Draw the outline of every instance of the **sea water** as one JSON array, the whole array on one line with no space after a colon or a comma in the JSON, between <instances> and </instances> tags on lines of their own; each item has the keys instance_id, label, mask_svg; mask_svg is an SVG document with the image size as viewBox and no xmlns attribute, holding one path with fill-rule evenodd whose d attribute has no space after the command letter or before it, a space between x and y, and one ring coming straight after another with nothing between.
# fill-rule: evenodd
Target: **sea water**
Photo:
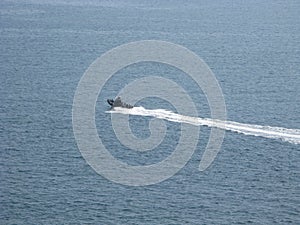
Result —
<instances>
[{"instance_id":1,"label":"sea water","mask_svg":"<svg viewBox=\"0 0 300 225\"><path fill-rule=\"evenodd\" d=\"M72 110L73 98L79 81L86 70L95 59L114 47L130 42L150 39L168 41L184 46L194 52L206 62L217 78L225 98L228 122L251 125L255 128L278 127L287 129L295 135L300 128L299 19L299 2L295 0L279 1L170 1L164 2L152 1L45 1L0 1L1 86L0 93L0 143L1 148L0 167L0 189L0 224L177 224L234 224L241 223L270 224L299 224L300 145L280 138L269 138L262 135L245 135L241 132L226 131L220 151L209 168L201 172L197 168L209 139L211 127L201 126L198 144L193 155L183 169L165 181L148 186L133 187L115 183L98 174L86 162L79 150L73 133L72 120ZM188 92L197 108L200 118L211 118L210 111L205 94L185 73L171 66L150 62L143 62L122 69L109 79L100 92L97 100L95 121L98 133L103 143L114 157L130 165L149 165L159 162L169 156L180 139L181 122L165 120L166 130L165 137L157 148L144 152L135 151L123 145L115 135L106 99L115 97L124 86L138 78L149 76L161 76L177 82ZM144 139L152 135L149 128L152 118L141 115L129 115L131 132L138 138ZM176 113L174 106L164 100L150 97L137 102L136 106L151 110L161 109Z\"/></svg>"}]
</instances>

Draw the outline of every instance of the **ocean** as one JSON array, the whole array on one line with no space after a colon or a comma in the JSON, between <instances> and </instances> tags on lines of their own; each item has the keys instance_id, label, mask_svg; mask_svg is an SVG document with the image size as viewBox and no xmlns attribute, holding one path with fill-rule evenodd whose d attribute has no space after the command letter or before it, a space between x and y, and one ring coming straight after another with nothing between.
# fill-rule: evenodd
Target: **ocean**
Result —
<instances>
[{"instance_id":1,"label":"ocean","mask_svg":"<svg viewBox=\"0 0 300 225\"><path fill-rule=\"evenodd\" d=\"M300 116L300 29L299 0L214 1L202 0L135 1L107 0L103 1L49 0L5 0L0 2L0 66L1 70L0 107L0 143L1 148L0 167L0 224L251 224L300 224L300 147L299 142ZM82 142L77 138L85 124L85 117L81 117L77 129L74 123L74 100L82 78L96 59L116 47L148 40L154 40L182 46L201 58L212 71L222 91L226 109L226 122L209 123L212 116L210 102L207 95L187 73L171 65L158 62L144 61L125 66L112 75L98 91L92 121L101 142L114 159L127 165L142 169L127 177L109 162L91 155L91 162L80 147L82 143L91 143L89 134ZM161 162L172 155L176 146L181 143L183 133L194 142L185 141L183 150L190 151L186 161L169 176L155 180L167 170L162 170L150 177L153 183L134 183L135 179L144 178L143 170ZM111 111L105 99L118 97L121 90L138 80L142 80L141 86L137 85L138 90L149 94L133 103L139 111ZM213 161L204 171L198 169L214 128L224 130L224 138ZM178 84L191 97L183 111L193 104L198 114L181 113L176 106L180 93L164 86L164 81L153 86L154 77L170 80ZM160 140L152 148L141 151L144 140ZM172 102L158 96L166 93L177 100ZM183 62L190 63L179 53L175 56ZM118 56L108 66L115 66L119 61ZM294 135L291 139L282 137L286 133ZM144 52L132 52L128 56L135 54L143 55ZM91 90L87 85L87 99ZM84 112L86 108L79 108L79 112ZM112 167L103 169L104 164ZM112 180L107 174L115 175ZM152 80L142 81L150 76Z\"/></svg>"}]
</instances>

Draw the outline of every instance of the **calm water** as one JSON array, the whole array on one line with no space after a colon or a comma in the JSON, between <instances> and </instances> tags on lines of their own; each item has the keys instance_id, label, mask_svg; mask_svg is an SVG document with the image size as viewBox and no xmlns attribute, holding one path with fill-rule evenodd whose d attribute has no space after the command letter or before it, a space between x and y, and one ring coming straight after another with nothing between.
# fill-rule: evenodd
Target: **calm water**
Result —
<instances>
[{"instance_id":1,"label":"calm water","mask_svg":"<svg viewBox=\"0 0 300 225\"><path fill-rule=\"evenodd\" d=\"M152 39L169 41L185 46L200 56L210 66L217 78L224 93L229 121L300 129L300 67L300 39L299 14L300 4L298 0L280 1L188 1L183 4L175 0L161 4L157 1L129 1L125 3L118 1L91 2L87 6L77 1L61 4L59 0L41 4L37 1L1 1L0 6L0 69L1 73L0 106L0 143L1 148L0 167L0 224L171 224L231 224L240 223L269 224L300 224L300 204L300 146L282 141L227 132L220 152L211 167L202 173L198 171L199 161L207 143L210 128L201 128L198 146L192 158L182 170L171 178L159 184L143 187L130 187L113 183L94 172L79 153L72 129L72 109L73 97L78 83L85 70L99 56L113 47L132 41ZM202 117L209 117L210 113L206 99L201 90L178 69L154 63L142 63L123 69L110 79L100 93L96 110L97 131L114 156L128 163L140 165L158 162L168 156L178 141L181 125L166 121L168 127L166 137L158 148L144 154L131 151L117 141L111 126L110 115L104 112L109 109L104 99L115 96L124 85L137 78L149 75L160 75L178 82L189 92ZM133 133L142 139L150 135L148 127L149 119L133 115L130 119ZM174 109L166 102L152 97L139 102L143 107Z\"/></svg>"}]
</instances>

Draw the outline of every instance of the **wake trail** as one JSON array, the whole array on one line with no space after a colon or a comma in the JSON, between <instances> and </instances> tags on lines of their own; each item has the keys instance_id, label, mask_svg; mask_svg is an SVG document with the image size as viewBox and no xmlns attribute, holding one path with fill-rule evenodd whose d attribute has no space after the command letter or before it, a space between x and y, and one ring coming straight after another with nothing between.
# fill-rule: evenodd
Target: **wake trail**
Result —
<instances>
[{"instance_id":1,"label":"wake trail","mask_svg":"<svg viewBox=\"0 0 300 225\"><path fill-rule=\"evenodd\" d=\"M195 117L186 116L182 115L163 109L156 109L152 110L141 107L135 107L131 109L117 107L112 110L107 112L112 113L117 113L130 115L147 116L174 122L180 123L184 123L193 125L198 126L205 126L212 127L234 132L240 133L245 135L249 135L268 138L276 139L280 139L287 142L295 144L300 144L300 129L291 129L279 127L264 126L251 124L247 124L230 121L224 121L215 119Z\"/></svg>"}]
</instances>

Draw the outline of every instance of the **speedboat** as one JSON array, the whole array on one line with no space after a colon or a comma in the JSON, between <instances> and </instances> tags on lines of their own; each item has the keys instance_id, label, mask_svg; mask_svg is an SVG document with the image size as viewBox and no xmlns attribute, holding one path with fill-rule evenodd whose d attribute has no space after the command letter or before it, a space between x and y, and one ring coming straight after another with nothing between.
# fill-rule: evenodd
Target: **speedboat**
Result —
<instances>
[{"instance_id":1,"label":"speedboat","mask_svg":"<svg viewBox=\"0 0 300 225\"><path fill-rule=\"evenodd\" d=\"M130 109L134 107L133 106L129 104L122 102L121 97L117 97L115 100L111 99L107 99L108 104L112 107L110 108L119 107L126 108Z\"/></svg>"}]
</instances>

